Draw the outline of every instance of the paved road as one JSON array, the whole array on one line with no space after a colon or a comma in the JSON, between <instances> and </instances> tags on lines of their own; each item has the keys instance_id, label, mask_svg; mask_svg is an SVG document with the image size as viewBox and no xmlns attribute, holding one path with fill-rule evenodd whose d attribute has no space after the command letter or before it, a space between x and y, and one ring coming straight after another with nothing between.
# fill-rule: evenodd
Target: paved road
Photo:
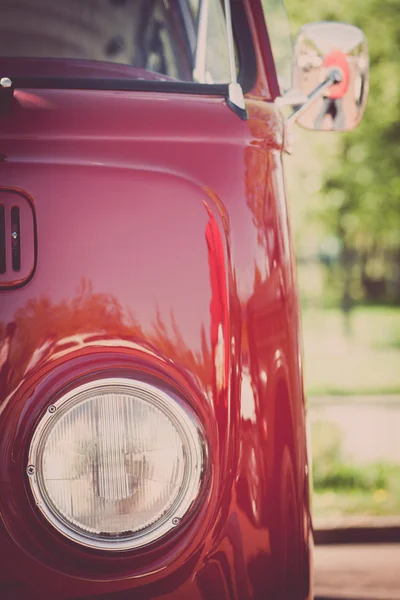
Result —
<instances>
[{"instance_id":1,"label":"paved road","mask_svg":"<svg viewBox=\"0 0 400 600\"><path fill-rule=\"evenodd\" d=\"M344 545L316 546L315 551L315 593L316 599L355 600L400 600L400 544L376 544L374 545Z\"/></svg>"}]
</instances>

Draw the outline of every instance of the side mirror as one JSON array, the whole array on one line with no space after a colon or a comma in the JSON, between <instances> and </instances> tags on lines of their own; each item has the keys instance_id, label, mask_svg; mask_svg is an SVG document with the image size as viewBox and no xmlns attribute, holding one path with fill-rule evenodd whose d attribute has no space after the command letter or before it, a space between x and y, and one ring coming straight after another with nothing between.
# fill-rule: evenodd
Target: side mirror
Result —
<instances>
[{"instance_id":1,"label":"side mirror","mask_svg":"<svg viewBox=\"0 0 400 600\"><path fill-rule=\"evenodd\" d=\"M321 22L308 24L302 27L296 39L294 51L293 80L294 88L300 91L307 98L302 106L296 107L291 119L300 123L303 127L314 130L347 131L356 127L362 118L365 108L368 92L369 70L369 58L366 38L359 28L343 23Z\"/></svg>"}]
</instances>

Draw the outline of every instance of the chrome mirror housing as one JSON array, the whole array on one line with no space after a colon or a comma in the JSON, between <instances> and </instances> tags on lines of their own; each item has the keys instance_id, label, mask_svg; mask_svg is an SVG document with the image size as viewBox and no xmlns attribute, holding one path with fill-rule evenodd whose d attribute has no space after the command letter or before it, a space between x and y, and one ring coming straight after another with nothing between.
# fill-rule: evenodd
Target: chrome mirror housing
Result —
<instances>
[{"instance_id":1,"label":"chrome mirror housing","mask_svg":"<svg viewBox=\"0 0 400 600\"><path fill-rule=\"evenodd\" d=\"M351 25L331 22L310 23L302 27L296 39L294 51L293 80L294 87L307 98L303 105L297 107L291 117L291 121L298 121L303 127L314 130L326 130L347 131L356 127L362 118L365 108L368 92L369 68L369 58L366 38L361 30Z\"/></svg>"}]
</instances>

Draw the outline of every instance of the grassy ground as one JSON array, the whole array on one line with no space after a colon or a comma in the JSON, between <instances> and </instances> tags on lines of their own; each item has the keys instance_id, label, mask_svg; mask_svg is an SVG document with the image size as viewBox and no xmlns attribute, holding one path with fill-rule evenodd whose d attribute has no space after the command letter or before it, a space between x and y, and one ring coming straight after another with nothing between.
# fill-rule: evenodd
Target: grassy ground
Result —
<instances>
[{"instance_id":1,"label":"grassy ground","mask_svg":"<svg viewBox=\"0 0 400 600\"><path fill-rule=\"evenodd\" d=\"M354 310L348 324L349 332L347 333L343 317L339 310L307 309L303 311L303 329L305 360L305 380L306 390L309 396L333 395L394 394L400 393L400 308L362 307Z\"/></svg>"},{"instance_id":2,"label":"grassy ground","mask_svg":"<svg viewBox=\"0 0 400 600\"><path fill-rule=\"evenodd\" d=\"M400 475L400 468L397 474L390 489L378 489L372 492L367 492L358 489L352 490L315 490L313 496L313 514L315 518L338 517L351 515L362 516L391 516L400 514L400 491L397 486Z\"/></svg>"},{"instance_id":3,"label":"grassy ground","mask_svg":"<svg viewBox=\"0 0 400 600\"><path fill-rule=\"evenodd\" d=\"M349 463L343 455L342 450L342 433L336 424L327 422L316 422L311 430L313 455L313 513L316 518L323 517L339 517L347 515L371 515L375 516L400 514L400 464L392 463L368 464L357 465Z\"/></svg>"},{"instance_id":4,"label":"grassy ground","mask_svg":"<svg viewBox=\"0 0 400 600\"><path fill-rule=\"evenodd\" d=\"M303 314L303 326L305 365L305 384L312 412L314 403L331 402L330 396L341 396L344 404L358 395L360 403L365 404L365 396L375 396L372 401L385 403L389 401L398 402L400 394L400 308L362 307L354 310L349 322L345 322L340 310L304 309ZM342 451L343 433L336 424L329 422L313 423L312 434L314 491L313 496L313 512L316 517L337 517L345 515L400 515L400 464L369 464L357 465L351 464Z\"/></svg>"}]
</instances>

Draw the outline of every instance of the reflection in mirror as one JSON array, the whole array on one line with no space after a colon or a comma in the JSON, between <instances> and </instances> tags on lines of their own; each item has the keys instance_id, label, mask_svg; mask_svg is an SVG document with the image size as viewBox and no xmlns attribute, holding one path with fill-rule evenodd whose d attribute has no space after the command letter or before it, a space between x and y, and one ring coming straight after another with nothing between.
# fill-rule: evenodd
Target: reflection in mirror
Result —
<instances>
[{"instance_id":1,"label":"reflection in mirror","mask_svg":"<svg viewBox=\"0 0 400 600\"><path fill-rule=\"evenodd\" d=\"M300 31L295 44L294 69L294 86L307 96L326 79L331 69L339 69L341 74L341 80L325 90L321 98L317 100L299 117L298 122L303 126L309 129L346 131L354 128L360 121L364 113L368 90L369 59L367 45L365 37L361 30L351 25L340 23L321 22L305 25Z\"/></svg>"}]
</instances>

